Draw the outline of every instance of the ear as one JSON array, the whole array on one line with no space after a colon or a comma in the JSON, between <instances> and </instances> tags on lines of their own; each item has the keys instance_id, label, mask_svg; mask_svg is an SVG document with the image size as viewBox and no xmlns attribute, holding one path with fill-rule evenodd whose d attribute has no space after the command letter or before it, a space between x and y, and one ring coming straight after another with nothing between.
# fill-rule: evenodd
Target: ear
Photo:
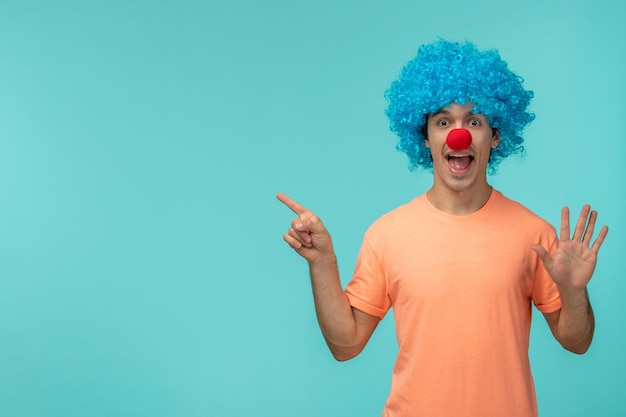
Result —
<instances>
[{"instance_id":1,"label":"ear","mask_svg":"<svg viewBox=\"0 0 626 417\"><path fill-rule=\"evenodd\" d=\"M427 114L425 117L425 121L424 125L421 126L420 131L421 132L424 139L424 145L427 147L425 148L430 148L430 146L428 136L428 121L429 117Z\"/></svg>"},{"instance_id":2,"label":"ear","mask_svg":"<svg viewBox=\"0 0 626 417\"><path fill-rule=\"evenodd\" d=\"M495 129L494 128L492 139L491 148L494 149L498 146L500 138L500 135L499 130Z\"/></svg>"},{"instance_id":3,"label":"ear","mask_svg":"<svg viewBox=\"0 0 626 417\"><path fill-rule=\"evenodd\" d=\"M421 130L424 140L424 145L427 147L425 148L430 148L430 144L428 136L428 132L427 125L424 125Z\"/></svg>"}]
</instances>

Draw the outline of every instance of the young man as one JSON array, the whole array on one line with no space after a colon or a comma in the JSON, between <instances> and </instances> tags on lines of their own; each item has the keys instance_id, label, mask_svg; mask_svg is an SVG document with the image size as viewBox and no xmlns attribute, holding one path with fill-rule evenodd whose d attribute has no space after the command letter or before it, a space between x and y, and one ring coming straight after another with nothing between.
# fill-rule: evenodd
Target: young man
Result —
<instances>
[{"instance_id":1,"label":"young man","mask_svg":"<svg viewBox=\"0 0 626 417\"><path fill-rule=\"evenodd\" d=\"M413 167L433 169L433 185L425 194L379 218L366 232L351 282L342 290L330 235L316 215L282 193L276 197L298 215L283 239L309 263L318 322L329 348L337 360L347 360L359 354L380 321L393 306L399 350L393 372L391 391L382 416L481 416L538 416L528 354L532 303L543 313L554 336L567 350L583 354L590 345L594 330L594 319L586 288L596 266L596 256L608 231L605 226L591 243L597 213L584 205L571 236L568 209L563 207L559 239L551 225L488 185L487 170L493 171L502 158L523 150L521 133L534 116L526 110L533 93L523 89L521 79L511 72L496 51L478 51L474 45L441 41L420 47L417 55L405 68L386 94L391 128L400 138L398 148L406 152Z\"/></svg>"}]
</instances>

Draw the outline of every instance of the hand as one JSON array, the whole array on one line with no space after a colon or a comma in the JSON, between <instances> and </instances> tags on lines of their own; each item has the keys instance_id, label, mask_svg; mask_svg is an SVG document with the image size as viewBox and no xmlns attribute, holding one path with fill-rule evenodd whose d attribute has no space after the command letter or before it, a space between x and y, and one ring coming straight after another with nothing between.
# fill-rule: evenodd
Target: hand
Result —
<instances>
[{"instance_id":1,"label":"hand","mask_svg":"<svg viewBox=\"0 0 626 417\"><path fill-rule=\"evenodd\" d=\"M291 222L291 226L288 232L283 235L284 240L301 256L311 263L319 259L325 255L334 255L331 238L327 230L316 215L293 200L284 194L280 193L276 197L294 212L298 216Z\"/></svg>"},{"instance_id":2,"label":"hand","mask_svg":"<svg viewBox=\"0 0 626 417\"><path fill-rule=\"evenodd\" d=\"M563 207L561 214L561 226L559 239L555 253L551 257L545 248L539 245L531 246L539 256L549 274L560 290L568 289L579 290L584 290L591 278L596 265L598 252L608 232L608 226L603 226L592 246L589 246L593 235L597 215L597 211L591 211L589 204L582 207L574 232L573 236L570 240L569 208Z\"/></svg>"}]
</instances>

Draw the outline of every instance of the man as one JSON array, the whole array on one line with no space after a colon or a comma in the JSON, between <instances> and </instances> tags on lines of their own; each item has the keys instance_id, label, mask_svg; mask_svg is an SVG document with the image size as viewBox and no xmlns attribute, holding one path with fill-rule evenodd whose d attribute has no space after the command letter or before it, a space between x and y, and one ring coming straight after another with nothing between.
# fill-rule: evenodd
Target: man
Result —
<instances>
[{"instance_id":1,"label":"man","mask_svg":"<svg viewBox=\"0 0 626 417\"><path fill-rule=\"evenodd\" d=\"M597 214L585 205L570 237L569 210L563 207L559 239L552 227L520 204L510 200L487 184L487 170L494 171L501 159L523 150L521 132L535 116L525 110L533 94L523 89L521 79L512 73L496 51L478 51L473 44L441 41L421 47L386 94L391 128L400 138L398 148L406 152L413 168L433 169L433 186L423 195L381 217L366 232L351 282L342 290L330 235L316 215L282 193L276 197L298 215L283 239L309 263L317 316L323 335L335 359L342 361L358 355L387 311L393 306L399 350L393 372L391 391L382 416L510 416L523 417L538 416L528 354L532 303L543 313L555 338L569 351L583 353L589 348L594 330L594 319L586 288L595 268L597 254L609 229L603 226L595 241L591 242Z\"/></svg>"}]
</instances>

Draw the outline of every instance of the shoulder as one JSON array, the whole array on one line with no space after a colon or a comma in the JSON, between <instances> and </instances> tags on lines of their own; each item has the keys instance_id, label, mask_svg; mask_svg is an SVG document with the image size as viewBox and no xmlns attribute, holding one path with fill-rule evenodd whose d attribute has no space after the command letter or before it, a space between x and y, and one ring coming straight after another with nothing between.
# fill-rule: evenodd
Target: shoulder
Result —
<instances>
[{"instance_id":1,"label":"shoulder","mask_svg":"<svg viewBox=\"0 0 626 417\"><path fill-rule=\"evenodd\" d=\"M495 217L510 224L517 227L527 229L548 231L546 232L551 232L555 229L550 223L519 202L509 198L499 191L495 190L492 192L496 193L496 201L494 207L494 211Z\"/></svg>"},{"instance_id":2,"label":"shoulder","mask_svg":"<svg viewBox=\"0 0 626 417\"><path fill-rule=\"evenodd\" d=\"M424 195L417 197L409 202L398 207L384 214L371 224L366 232L366 236L393 234L409 225L414 223L423 217L421 212L423 209L423 201Z\"/></svg>"}]
</instances>

